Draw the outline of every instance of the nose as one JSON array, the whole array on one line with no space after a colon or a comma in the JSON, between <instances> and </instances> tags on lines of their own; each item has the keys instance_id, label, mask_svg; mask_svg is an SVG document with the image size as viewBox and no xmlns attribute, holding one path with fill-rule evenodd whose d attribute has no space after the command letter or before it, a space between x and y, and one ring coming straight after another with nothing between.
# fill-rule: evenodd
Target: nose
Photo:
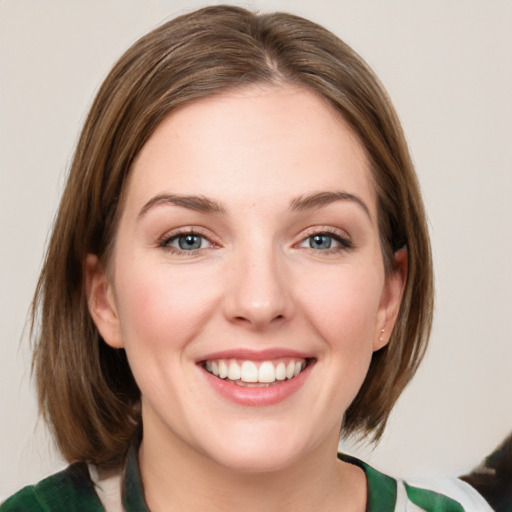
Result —
<instances>
[{"instance_id":1,"label":"nose","mask_svg":"<svg viewBox=\"0 0 512 512\"><path fill-rule=\"evenodd\" d=\"M256 331L261 331L284 323L290 319L293 313L293 303L291 289L291 283L286 271L286 265L272 249L263 250L260 246L259 250L247 251L239 255L232 263L230 271L225 275L226 283L224 302L224 311L228 320Z\"/></svg>"}]
</instances>

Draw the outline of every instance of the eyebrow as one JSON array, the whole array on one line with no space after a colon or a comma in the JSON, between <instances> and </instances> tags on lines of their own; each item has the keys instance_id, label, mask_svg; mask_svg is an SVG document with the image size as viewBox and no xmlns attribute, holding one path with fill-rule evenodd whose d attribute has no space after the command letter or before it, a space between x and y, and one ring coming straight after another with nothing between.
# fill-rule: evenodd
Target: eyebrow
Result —
<instances>
[{"instance_id":1,"label":"eyebrow","mask_svg":"<svg viewBox=\"0 0 512 512\"><path fill-rule=\"evenodd\" d=\"M204 213L225 213L224 207L218 202L204 196L197 196L193 195L187 196L171 194L158 194L149 200L142 208L139 213L139 218L145 214L152 208L164 204L168 204L193 210Z\"/></svg>"},{"instance_id":2,"label":"eyebrow","mask_svg":"<svg viewBox=\"0 0 512 512\"><path fill-rule=\"evenodd\" d=\"M218 201L204 196L167 194L158 194L149 200L142 208L139 213L139 217L141 217L154 207L165 204L182 207L188 209L204 213L213 213L222 214L226 213L226 209ZM369 218L372 219L368 206L357 196L353 194L341 191L330 192L324 191L300 196L291 200L288 208L292 211L301 211L320 208L337 201L349 201L359 205Z\"/></svg>"},{"instance_id":3,"label":"eyebrow","mask_svg":"<svg viewBox=\"0 0 512 512\"><path fill-rule=\"evenodd\" d=\"M354 203L361 207L371 221L372 219L371 214L369 209L365 202L362 199L355 195L344 191L335 191L333 192L330 191L326 192L319 192L308 195L303 195L293 199L290 203L290 211L298 211L321 208L337 201L349 201Z\"/></svg>"}]
</instances>

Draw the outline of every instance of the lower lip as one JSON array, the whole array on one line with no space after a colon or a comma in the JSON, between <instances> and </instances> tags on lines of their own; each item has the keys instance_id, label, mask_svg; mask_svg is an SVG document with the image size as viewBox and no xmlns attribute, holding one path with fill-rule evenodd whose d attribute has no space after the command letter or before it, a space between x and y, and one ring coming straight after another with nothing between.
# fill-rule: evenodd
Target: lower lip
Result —
<instances>
[{"instance_id":1,"label":"lower lip","mask_svg":"<svg viewBox=\"0 0 512 512\"><path fill-rule=\"evenodd\" d=\"M310 374L313 364L309 363L306 367L298 376L288 380L280 381L267 387L249 387L237 385L230 381L224 380L214 376L201 367L201 370L210 386L223 397L233 402L241 405L258 407L274 405L284 401L300 389Z\"/></svg>"}]
</instances>

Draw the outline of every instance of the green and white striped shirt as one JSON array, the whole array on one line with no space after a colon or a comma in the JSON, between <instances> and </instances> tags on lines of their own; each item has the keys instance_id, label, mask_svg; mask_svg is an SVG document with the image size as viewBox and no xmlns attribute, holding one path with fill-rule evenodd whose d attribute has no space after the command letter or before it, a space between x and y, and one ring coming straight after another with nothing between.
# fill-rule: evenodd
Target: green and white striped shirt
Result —
<instances>
[{"instance_id":1,"label":"green and white striped shirt","mask_svg":"<svg viewBox=\"0 0 512 512\"><path fill-rule=\"evenodd\" d=\"M129 453L124 470L107 474L98 472L95 468L82 463L73 464L63 471L44 479L36 485L25 487L0 506L0 512L149 512L144 500L135 447ZM368 494L366 512L493 512L486 501L468 484L457 479L418 481L395 479L380 472L356 458L339 453L339 459L358 466L364 470L368 484Z\"/></svg>"}]
</instances>

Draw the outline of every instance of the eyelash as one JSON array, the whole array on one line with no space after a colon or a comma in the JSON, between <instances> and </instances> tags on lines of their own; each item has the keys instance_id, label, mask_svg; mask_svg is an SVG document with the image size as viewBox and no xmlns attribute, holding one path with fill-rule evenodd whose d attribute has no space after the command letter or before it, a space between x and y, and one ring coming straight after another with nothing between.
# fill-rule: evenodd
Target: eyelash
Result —
<instances>
[{"instance_id":1,"label":"eyelash","mask_svg":"<svg viewBox=\"0 0 512 512\"><path fill-rule=\"evenodd\" d=\"M171 234L167 234L159 241L158 246L163 249L173 254L188 256L194 256L208 248L214 248L218 247L215 243L210 240L207 236L195 229L189 229L176 232ZM174 247L169 244L183 237L191 236L199 237L203 240L209 243L209 247L200 247L196 249L187 250Z\"/></svg>"},{"instance_id":2,"label":"eyelash","mask_svg":"<svg viewBox=\"0 0 512 512\"><path fill-rule=\"evenodd\" d=\"M213 242L205 235L196 229L188 229L165 235L158 243L158 247L173 254L187 256L196 256L206 249L217 248L219 246ZM329 247L325 249L316 249L312 247L303 247L303 248L316 254L320 253L327 254L332 254L347 251L354 249L354 244L346 234L344 235L337 231L332 229L312 229L306 236L302 237L298 244L294 245L302 248L301 244L305 244L309 240L316 236L324 236L333 240L339 245L333 248ZM188 236L199 237L208 243L209 247L200 247L195 249L187 250L174 247L170 244L178 239Z\"/></svg>"},{"instance_id":3,"label":"eyelash","mask_svg":"<svg viewBox=\"0 0 512 512\"><path fill-rule=\"evenodd\" d=\"M333 254L351 250L355 248L353 243L349 236L331 228L327 228L318 230L318 229L310 230L312 231L300 240L299 245L306 243L314 237L319 236L325 236L335 241L338 245L337 247L322 249L316 249L312 247L304 247L304 248L317 254L319 253L326 254Z\"/></svg>"}]
</instances>

